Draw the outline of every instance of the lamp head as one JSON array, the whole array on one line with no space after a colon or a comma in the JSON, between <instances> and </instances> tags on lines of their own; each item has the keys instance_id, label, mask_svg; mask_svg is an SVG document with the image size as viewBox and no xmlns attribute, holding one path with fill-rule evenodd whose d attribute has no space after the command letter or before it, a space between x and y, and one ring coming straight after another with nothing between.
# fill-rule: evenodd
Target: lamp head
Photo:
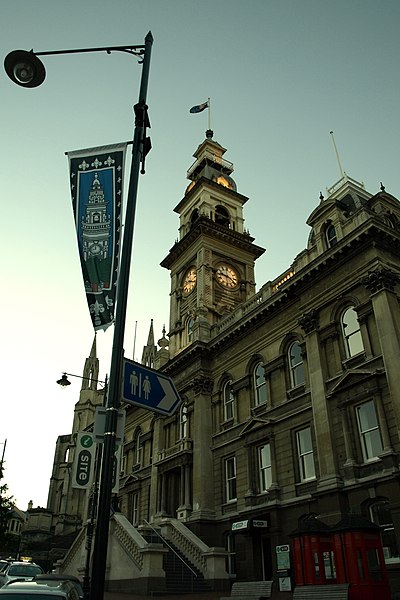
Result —
<instances>
[{"instance_id":1,"label":"lamp head","mask_svg":"<svg viewBox=\"0 0 400 600\"><path fill-rule=\"evenodd\" d=\"M30 88L39 86L44 81L46 74L45 68L43 64L33 51L16 50L9 53L4 60L4 66L7 74L13 82L21 86Z\"/></svg>"},{"instance_id":2,"label":"lamp head","mask_svg":"<svg viewBox=\"0 0 400 600\"><path fill-rule=\"evenodd\" d=\"M57 380L57 384L61 385L62 387L66 387L72 384L71 383L68 379L66 373L64 373L61 378L62 379Z\"/></svg>"}]
</instances>

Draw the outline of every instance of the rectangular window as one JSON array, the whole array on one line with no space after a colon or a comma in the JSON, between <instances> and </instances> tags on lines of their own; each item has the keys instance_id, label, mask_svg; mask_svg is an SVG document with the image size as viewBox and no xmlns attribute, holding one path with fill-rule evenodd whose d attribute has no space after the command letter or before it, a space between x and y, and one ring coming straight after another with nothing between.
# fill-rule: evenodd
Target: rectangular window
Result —
<instances>
[{"instance_id":1,"label":"rectangular window","mask_svg":"<svg viewBox=\"0 0 400 600\"><path fill-rule=\"evenodd\" d=\"M271 459L270 444L268 443L258 448L259 470L259 478L260 492L267 491L271 485L272 481L272 474Z\"/></svg>"},{"instance_id":2,"label":"rectangular window","mask_svg":"<svg viewBox=\"0 0 400 600\"><path fill-rule=\"evenodd\" d=\"M225 460L225 476L226 498L227 502L235 501L237 499L236 484L236 461L235 457L231 457Z\"/></svg>"},{"instance_id":3,"label":"rectangular window","mask_svg":"<svg viewBox=\"0 0 400 600\"><path fill-rule=\"evenodd\" d=\"M366 462L373 459L383 452L382 443L374 403L372 400L357 407L357 414L363 457Z\"/></svg>"},{"instance_id":4,"label":"rectangular window","mask_svg":"<svg viewBox=\"0 0 400 600\"><path fill-rule=\"evenodd\" d=\"M130 503L131 523L136 527L139 523L139 501L138 494L134 493L129 497Z\"/></svg>"},{"instance_id":5,"label":"rectangular window","mask_svg":"<svg viewBox=\"0 0 400 600\"><path fill-rule=\"evenodd\" d=\"M313 451L311 433L311 429L308 427L296 432L298 457L299 462L300 478L301 481L306 481L315 478L315 471Z\"/></svg>"}]
</instances>

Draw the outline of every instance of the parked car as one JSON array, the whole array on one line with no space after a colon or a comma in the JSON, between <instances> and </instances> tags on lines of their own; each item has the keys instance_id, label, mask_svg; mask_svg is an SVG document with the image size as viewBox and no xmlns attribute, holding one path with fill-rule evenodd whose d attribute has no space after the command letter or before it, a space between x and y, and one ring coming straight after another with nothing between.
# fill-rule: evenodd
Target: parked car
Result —
<instances>
[{"instance_id":1,"label":"parked car","mask_svg":"<svg viewBox=\"0 0 400 600\"><path fill-rule=\"evenodd\" d=\"M5 568L9 563L9 561L7 560L0 559L0 572L5 569Z\"/></svg>"},{"instance_id":2,"label":"parked car","mask_svg":"<svg viewBox=\"0 0 400 600\"><path fill-rule=\"evenodd\" d=\"M79 596L72 581L56 581L52 582L48 581L44 582L36 581L19 581L15 580L8 583L0 589L0 600L18 600L19 597L22 600L79 600Z\"/></svg>"},{"instance_id":3,"label":"parked car","mask_svg":"<svg viewBox=\"0 0 400 600\"><path fill-rule=\"evenodd\" d=\"M0 573L0 588L9 582L17 579L24 580L32 580L34 576L43 573L43 569L38 565L34 563L26 562L21 562L13 561L8 564Z\"/></svg>"},{"instance_id":4,"label":"parked car","mask_svg":"<svg viewBox=\"0 0 400 600\"><path fill-rule=\"evenodd\" d=\"M76 577L72 575L64 574L50 573L52 574L39 574L34 577L34 581L44 582L65 581L71 581L75 587L78 593L80 600L84 600L85 597L81 581Z\"/></svg>"}]
</instances>

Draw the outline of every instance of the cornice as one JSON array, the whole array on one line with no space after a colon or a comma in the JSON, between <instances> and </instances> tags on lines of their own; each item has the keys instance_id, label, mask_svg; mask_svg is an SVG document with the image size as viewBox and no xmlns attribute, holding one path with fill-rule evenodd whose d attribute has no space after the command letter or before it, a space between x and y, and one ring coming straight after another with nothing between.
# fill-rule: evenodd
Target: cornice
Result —
<instances>
[{"instance_id":1,"label":"cornice","mask_svg":"<svg viewBox=\"0 0 400 600\"><path fill-rule=\"evenodd\" d=\"M194 186L189 190L178 204L173 211L179 214L184 204L188 202L196 192L200 186L209 187L219 192L230 196L236 200L240 200L241 204L244 205L249 199L248 197L243 195L238 192L223 186L205 177L201 177L201 178L197 180Z\"/></svg>"},{"instance_id":2,"label":"cornice","mask_svg":"<svg viewBox=\"0 0 400 600\"><path fill-rule=\"evenodd\" d=\"M257 258L261 256L265 251L265 249L253 243L254 238L248 234L240 233L217 224L212 220L205 216L200 216L195 222L189 232L170 249L169 253L160 264L163 267L169 269L173 263L189 249L193 246L194 242L201 236L208 236L212 238L213 242L217 240L224 242L248 252Z\"/></svg>"}]
</instances>

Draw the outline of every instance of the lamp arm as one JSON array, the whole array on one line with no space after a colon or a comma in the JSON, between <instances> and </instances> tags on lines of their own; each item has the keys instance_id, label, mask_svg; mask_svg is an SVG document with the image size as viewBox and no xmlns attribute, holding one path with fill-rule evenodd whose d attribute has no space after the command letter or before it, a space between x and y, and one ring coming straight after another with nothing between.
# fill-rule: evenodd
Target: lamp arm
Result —
<instances>
[{"instance_id":1,"label":"lamp arm","mask_svg":"<svg viewBox=\"0 0 400 600\"><path fill-rule=\"evenodd\" d=\"M118 51L125 52L132 54L139 57L143 55L145 50L145 45L136 45L132 46L112 46L92 48L63 50L47 51L34 52L33 48L30 52L37 56L68 54L84 53L95 52L105 52L110 53L114 51Z\"/></svg>"}]
</instances>

